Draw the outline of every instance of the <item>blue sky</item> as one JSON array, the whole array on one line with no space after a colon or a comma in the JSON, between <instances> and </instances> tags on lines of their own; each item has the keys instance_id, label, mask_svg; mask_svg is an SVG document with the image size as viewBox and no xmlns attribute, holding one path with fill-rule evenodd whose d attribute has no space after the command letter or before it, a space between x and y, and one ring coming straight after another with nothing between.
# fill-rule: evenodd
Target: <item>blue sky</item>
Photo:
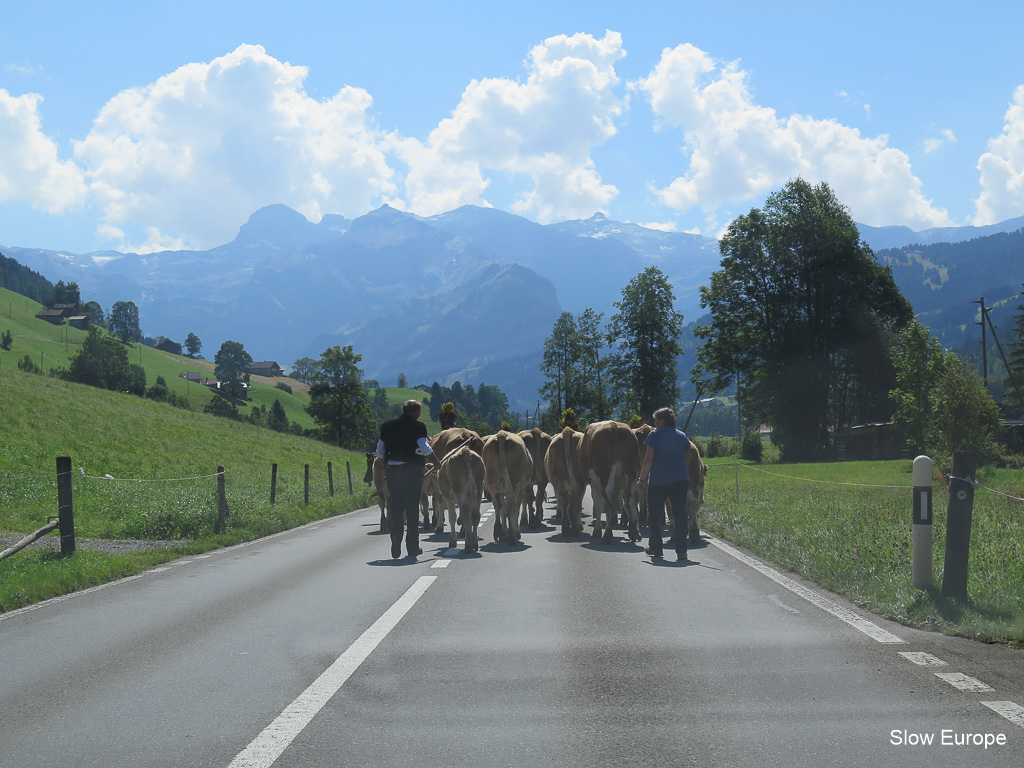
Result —
<instances>
[{"instance_id":1,"label":"blue sky","mask_svg":"<svg viewBox=\"0 0 1024 768\"><path fill-rule=\"evenodd\" d=\"M614 219L713 236L795 175L830 184L858 222L915 228L992 223L1024 214L1024 62L1019 43L1024 7L1020 2L698 2L426 3L116 2L0 2L6 41L0 49L0 244L76 251L208 248L229 241L254 210L284 202L315 221L328 212L353 218L385 203L426 216L467 204L490 205L545 223L604 213Z\"/></svg>"}]
</instances>

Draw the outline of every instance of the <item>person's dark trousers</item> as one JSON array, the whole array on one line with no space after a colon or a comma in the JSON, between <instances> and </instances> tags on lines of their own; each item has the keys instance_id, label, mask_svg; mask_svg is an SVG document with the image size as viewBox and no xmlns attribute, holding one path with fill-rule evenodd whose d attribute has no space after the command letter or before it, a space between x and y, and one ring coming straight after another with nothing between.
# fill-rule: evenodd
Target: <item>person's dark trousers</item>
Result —
<instances>
[{"instance_id":1,"label":"person's dark trousers","mask_svg":"<svg viewBox=\"0 0 1024 768\"><path fill-rule=\"evenodd\" d=\"M419 507L424 467L416 463L405 463L396 465L388 465L387 476L391 522L392 556L397 557L396 551L400 550L404 527L406 534L407 555L418 555Z\"/></svg>"},{"instance_id":2,"label":"person's dark trousers","mask_svg":"<svg viewBox=\"0 0 1024 768\"><path fill-rule=\"evenodd\" d=\"M649 548L655 555L663 555L662 529L666 499L671 502L674 518L674 533L672 539L677 555L687 555L687 525L686 502L689 486L689 480L680 480L671 483L648 486L647 491L649 534Z\"/></svg>"}]
</instances>

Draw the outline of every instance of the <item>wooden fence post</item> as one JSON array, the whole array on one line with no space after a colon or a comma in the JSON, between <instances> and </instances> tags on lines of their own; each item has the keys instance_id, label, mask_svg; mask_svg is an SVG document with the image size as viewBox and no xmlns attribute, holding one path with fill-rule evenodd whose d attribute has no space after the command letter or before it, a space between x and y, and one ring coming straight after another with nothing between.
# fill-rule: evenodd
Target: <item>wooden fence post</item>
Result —
<instances>
[{"instance_id":1,"label":"wooden fence post","mask_svg":"<svg viewBox=\"0 0 1024 768\"><path fill-rule=\"evenodd\" d=\"M306 505L310 504L309 503L309 473L310 469L307 463L304 467L304 500Z\"/></svg>"},{"instance_id":2,"label":"wooden fence post","mask_svg":"<svg viewBox=\"0 0 1024 768\"><path fill-rule=\"evenodd\" d=\"M276 504L276 496L277 480L278 466L275 462L272 466L271 488L270 501L271 505Z\"/></svg>"},{"instance_id":3,"label":"wooden fence post","mask_svg":"<svg viewBox=\"0 0 1024 768\"><path fill-rule=\"evenodd\" d=\"M61 548L61 556L67 556L73 555L75 551L75 539L73 505L72 461L70 457L56 457L57 476L58 504L58 526L60 534Z\"/></svg>"},{"instance_id":4,"label":"wooden fence post","mask_svg":"<svg viewBox=\"0 0 1024 768\"><path fill-rule=\"evenodd\" d=\"M219 534L222 530L228 515L228 509L226 499L225 470L224 466L217 466L217 490L218 518L215 527L215 533Z\"/></svg>"},{"instance_id":5,"label":"wooden fence post","mask_svg":"<svg viewBox=\"0 0 1024 768\"><path fill-rule=\"evenodd\" d=\"M942 590L944 596L967 599L967 590L969 555L969 545L972 521L974 489L973 485L976 467L976 458L974 454L965 452L954 452L949 488L944 568Z\"/></svg>"},{"instance_id":6,"label":"wooden fence post","mask_svg":"<svg viewBox=\"0 0 1024 768\"><path fill-rule=\"evenodd\" d=\"M351 469L349 461L346 461L346 467L348 480L349 494L353 494L353 487Z\"/></svg>"},{"instance_id":7,"label":"wooden fence post","mask_svg":"<svg viewBox=\"0 0 1024 768\"><path fill-rule=\"evenodd\" d=\"M332 462L328 461L327 465L329 485L329 494L332 498L334 495L334 488L333 475Z\"/></svg>"}]
</instances>

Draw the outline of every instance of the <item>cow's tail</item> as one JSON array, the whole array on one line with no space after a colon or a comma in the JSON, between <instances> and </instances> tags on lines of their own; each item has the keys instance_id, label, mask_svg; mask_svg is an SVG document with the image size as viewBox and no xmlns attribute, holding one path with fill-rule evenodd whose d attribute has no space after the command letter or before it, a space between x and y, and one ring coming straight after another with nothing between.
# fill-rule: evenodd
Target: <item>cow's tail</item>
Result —
<instances>
[{"instance_id":1,"label":"cow's tail","mask_svg":"<svg viewBox=\"0 0 1024 768\"><path fill-rule=\"evenodd\" d=\"M563 448L566 467L570 483L573 488L577 488L581 485L576 476L576 456L578 449L575 445L574 432L570 432L568 436L563 431Z\"/></svg>"}]
</instances>

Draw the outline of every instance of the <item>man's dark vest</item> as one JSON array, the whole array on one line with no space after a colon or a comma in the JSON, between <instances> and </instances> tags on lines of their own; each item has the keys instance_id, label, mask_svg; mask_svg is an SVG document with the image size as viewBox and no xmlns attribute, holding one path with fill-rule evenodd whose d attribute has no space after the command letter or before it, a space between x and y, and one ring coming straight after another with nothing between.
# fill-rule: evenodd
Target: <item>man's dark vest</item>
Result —
<instances>
[{"instance_id":1,"label":"man's dark vest","mask_svg":"<svg viewBox=\"0 0 1024 768\"><path fill-rule=\"evenodd\" d=\"M409 415L403 414L399 417L383 422L380 431L380 439L384 442L385 450L385 460L413 463L425 465L425 457L416 454L419 437L427 437L426 425Z\"/></svg>"}]
</instances>

